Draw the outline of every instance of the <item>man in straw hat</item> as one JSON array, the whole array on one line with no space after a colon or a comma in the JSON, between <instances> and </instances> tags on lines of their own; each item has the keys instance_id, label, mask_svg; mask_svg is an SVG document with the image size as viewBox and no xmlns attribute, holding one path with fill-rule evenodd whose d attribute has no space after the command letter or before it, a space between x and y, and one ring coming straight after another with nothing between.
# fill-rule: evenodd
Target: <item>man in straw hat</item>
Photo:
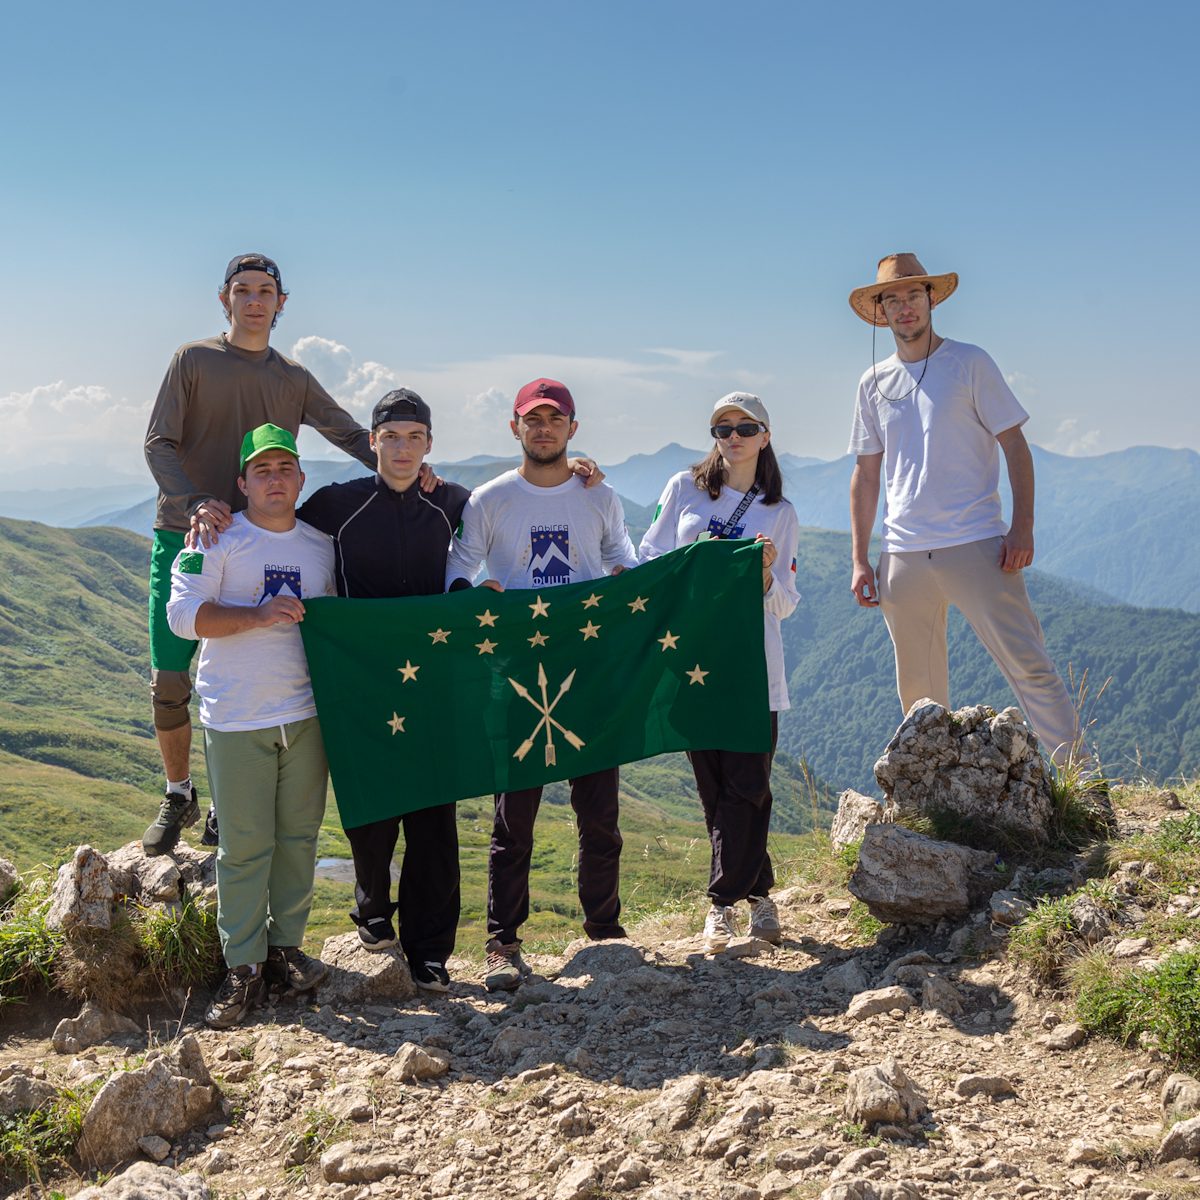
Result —
<instances>
[{"instance_id":1,"label":"man in straw hat","mask_svg":"<svg viewBox=\"0 0 1200 1200\"><path fill-rule=\"evenodd\" d=\"M950 603L962 612L1010 684L1023 711L1057 764L1065 763L1079 748L1078 718L1071 697L1050 660L1021 575L1034 558L1034 473L1032 457L1021 428L1028 416L988 354L975 346L942 338L932 329L932 309L956 291L957 274L930 275L911 252L880 259L875 283L854 289L848 300L855 313L873 326L891 329L897 353L866 370L859 383L849 451L858 457L851 480L852 590L860 606L881 606L894 646L898 689L904 711L926 696L949 708L946 620ZM882 479L884 486L883 550L877 573L867 559ZM998 445L1004 452L1013 498L1012 522L1006 525L1000 508Z\"/></svg>"}]
</instances>

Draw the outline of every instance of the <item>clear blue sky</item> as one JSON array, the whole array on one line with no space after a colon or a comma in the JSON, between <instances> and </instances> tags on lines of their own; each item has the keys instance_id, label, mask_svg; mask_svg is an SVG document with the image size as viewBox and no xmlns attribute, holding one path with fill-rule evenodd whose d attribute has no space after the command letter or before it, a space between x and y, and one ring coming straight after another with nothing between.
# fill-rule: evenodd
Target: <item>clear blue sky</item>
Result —
<instances>
[{"instance_id":1,"label":"clear blue sky","mask_svg":"<svg viewBox=\"0 0 1200 1200\"><path fill-rule=\"evenodd\" d=\"M509 451L503 411L516 386L542 373L562 377L578 394L581 444L608 462L673 441L702 445L709 401L736 386L759 391L774 415L777 447L828 458L844 452L855 380L870 361L870 329L849 312L845 293L872 278L880 254L913 249L932 271L958 270L961 288L939 313L938 331L988 348L1031 411L1030 438L1062 452L1100 452L1140 443L1200 447L1193 327L1198 156L1197 8L1183 4L949 4L522 3L211 6L71 3L7 8L0 93L6 118L1 196L4 286L0 307L0 474L42 462L88 462L93 471L138 470L145 415L174 347L223 327L214 294L231 254L257 248L276 256L292 296L274 344L298 355L359 414L390 385L413 384L433 404L438 457Z\"/></svg>"}]
</instances>

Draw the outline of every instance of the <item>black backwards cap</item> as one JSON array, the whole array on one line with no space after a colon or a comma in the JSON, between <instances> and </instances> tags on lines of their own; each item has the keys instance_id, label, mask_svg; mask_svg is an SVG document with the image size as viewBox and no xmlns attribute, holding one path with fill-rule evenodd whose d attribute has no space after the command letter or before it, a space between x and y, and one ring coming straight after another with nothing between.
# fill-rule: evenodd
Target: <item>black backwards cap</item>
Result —
<instances>
[{"instance_id":1,"label":"black backwards cap","mask_svg":"<svg viewBox=\"0 0 1200 1200\"><path fill-rule=\"evenodd\" d=\"M263 271L274 279L280 293L284 292L279 268L273 260L260 253L249 253L236 256L230 260L225 273L224 282L227 286L230 281L236 274L246 271Z\"/></svg>"},{"instance_id":2,"label":"black backwards cap","mask_svg":"<svg viewBox=\"0 0 1200 1200\"><path fill-rule=\"evenodd\" d=\"M428 406L418 394L408 388L401 388L389 392L378 401L372 412L371 425L372 432L383 424L390 421L409 421L423 424L431 431L431 411Z\"/></svg>"}]
</instances>

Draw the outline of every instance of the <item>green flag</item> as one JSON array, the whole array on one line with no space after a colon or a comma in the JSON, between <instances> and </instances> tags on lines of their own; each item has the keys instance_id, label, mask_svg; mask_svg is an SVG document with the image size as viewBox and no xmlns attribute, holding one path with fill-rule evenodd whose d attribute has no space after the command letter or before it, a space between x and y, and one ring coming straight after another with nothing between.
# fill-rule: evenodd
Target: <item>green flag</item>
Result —
<instances>
[{"instance_id":1,"label":"green flag","mask_svg":"<svg viewBox=\"0 0 1200 1200\"><path fill-rule=\"evenodd\" d=\"M532 591L495 592L481 587L445 595L383 600L324 598L307 601L301 627L340 815L345 828L456 800L544 784L679 749L720 749L763 752L771 747L763 629L762 552L755 542L712 540L693 544L614 577Z\"/></svg>"}]
</instances>

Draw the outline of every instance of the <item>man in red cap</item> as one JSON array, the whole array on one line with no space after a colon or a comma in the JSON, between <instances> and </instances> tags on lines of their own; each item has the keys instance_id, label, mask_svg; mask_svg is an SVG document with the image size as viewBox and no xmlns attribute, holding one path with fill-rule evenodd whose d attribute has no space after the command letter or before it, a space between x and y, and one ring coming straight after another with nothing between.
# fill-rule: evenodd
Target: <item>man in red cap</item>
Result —
<instances>
[{"instance_id":1,"label":"man in red cap","mask_svg":"<svg viewBox=\"0 0 1200 1200\"><path fill-rule=\"evenodd\" d=\"M979 347L942 338L933 331L931 309L952 294L958 282L957 274L930 275L912 253L882 258L875 282L853 290L849 302L857 315L874 326L891 329L897 352L865 373L860 380L849 452L858 456L851 483L852 591L861 606L881 606L894 645L898 690L905 713L923 697L950 707L946 623L950 603L962 612L1006 678L1040 740L1058 764L1080 753L1077 715L1070 696L1048 655L1020 572L1034 561L1034 474L1032 456L1021 428L1028 417L991 358ZM867 558L882 480L885 487L882 553L877 574ZM998 489L1000 448L1004 452L1013 498L1012 519L1004 523Z\"/></svg>"},{"instance_id":2,"label":"man in red cap","mask_svg":"<svg viewBox=\"0 0 1200 1200\"><path fill-rule=\"evenodd\" d=\"M246 507L238 488L236 466L244 432L270 422L295 435L303 423L314 427L327 439L373 470L377 462L366 431L330 397L309 371L270 346L270 335L288 299L277 264L263 254L238 255L229 262L218 294L230 326L227 333L182 346L173 356L152 411L145 440L145 457L159 489L151 558L149 615L153 720L168 783L159 813L142 838L146 854L170 853L184 828L198 820L199 806L190 775L191 724L189 712L191 689L190 667L198 642L173 635L165 618L172 566L194 517L205 539L229 526L232 513ZM215 821L211 810L203 844L217 845Z\"/></svg>"},{"instance_id":3,"label":"man in red cap","mask_svg":"<svg viewBox=\"0 0 1200 1200\"><path fill-rule=\"evenodd\" d=\"M475 490L467 504L447 562L447 590L469 586L485 563L488 576L483 585L501 591L510 588L544 590L564 583L601 578L637 564L636 552L629 539L619 498L607 484L585 488L573 475L565 451L577 428L574 400L566 387L558 381L542 378L525 385L517 394L510 429L522 448L522 464ZM529 913L529 876L534 824L543 789L537 788L497 794L489 860L487 970L487 990L514 989L529 971L520 954L519 930ZM593 939L625 937L620 921L619 864L622 842L618 827L618 770L614 768L571 780L571 800L579 830L578 884L586 934Z\"/></svg>"}]
</instances>

